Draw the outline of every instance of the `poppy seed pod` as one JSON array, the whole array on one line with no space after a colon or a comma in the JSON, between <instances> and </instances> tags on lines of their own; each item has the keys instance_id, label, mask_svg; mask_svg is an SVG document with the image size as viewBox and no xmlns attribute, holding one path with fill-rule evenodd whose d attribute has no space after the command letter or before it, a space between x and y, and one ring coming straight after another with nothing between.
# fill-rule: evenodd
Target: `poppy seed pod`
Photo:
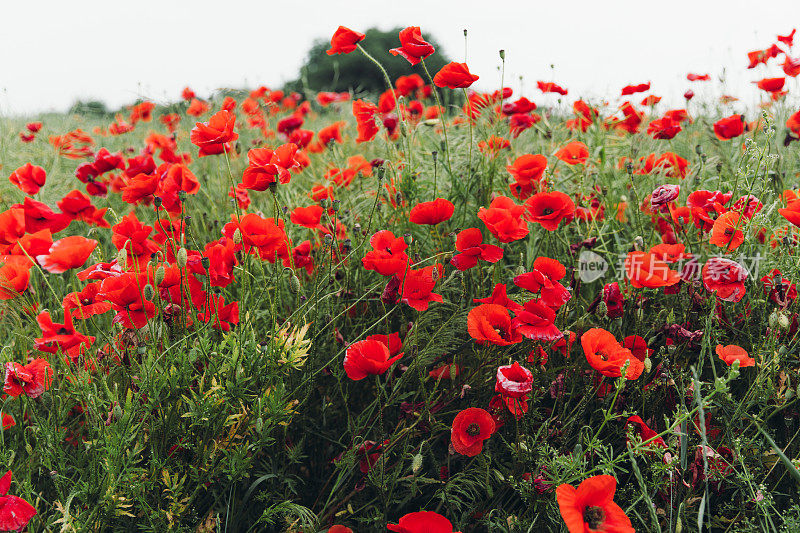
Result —
<instances>
[{"instance_id":1,"label":"poppy seed pod","mask_svg":"<svg viewBox=\"0 0 800 533\"><path fill-rule=\"evenodd\" d=\"M406 245L411 245L413 241L413 238L411 234L410 233L406 233L403 235L403 239Z\"/></svg>"},{"instance_id":2,"label":"poppy seed pod","mask_svg":"<svg viewBox=\"0 0 800 533\"><path fill-rule=\"evenodd\" d=\"M502 61L503 60L504 62L505 58L505 51L506 50L502 49L500 50L499 51L499 55Z\"/></svg>"},{"instance_id":3,"label":"poppy seed pod","mask_svg":"<svg viewBox=\"0 0 800 533\"><path fill-rule=\"evenodd\" d=\"M155 196L154 199L154 205L157 209L158 208L162 206L163 201L160 196Z\"/></svg>"},{"instance_id":4,"label":"poppy seed pod","mask_svg":"<svg viewBox=\"0 0 800 533\"><path fill-rule=\"evenodd\" d=\"M203 257L201 260L201 265L207 272L210 267L210 258L206 257Z\"/></svg>"},{"instance_id":5,"label":"poppy seed pod","mask_svg":"<svg viewBox=\"0 0 800 533\"><path fill-rule=\"evenodd\" d=\"M178 267L182 269L185 268L188 260L188 256L187 252L185 248L181 247L178 251L176 255L176 263Z\"/></svg>"}]
</instances>

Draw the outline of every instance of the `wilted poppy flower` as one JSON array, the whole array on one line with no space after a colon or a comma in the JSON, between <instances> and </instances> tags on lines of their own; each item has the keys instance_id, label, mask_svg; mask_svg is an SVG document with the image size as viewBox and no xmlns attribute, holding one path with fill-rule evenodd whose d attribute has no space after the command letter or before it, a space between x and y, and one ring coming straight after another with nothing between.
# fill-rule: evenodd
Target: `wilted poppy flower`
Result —
<instances>
[{"instance_id":1,"label":"wilted poppy flower","mask_svg":"<svg viewBox=\"0 0 800 533\"><path fill-rule=\"evenodd\" d=\"M605 304L607 309L606 316L613 319L621 317L624 313L624 306L625 300L620 290L618 281L604 285L602 292L602 299Z\"/></svg>"},{"instance_id":2,"label":"wilted poppy flower","mask_svg":"<svg viewBox=\"0 0 800 533\"><path fill-rule=\"evenodd\" d=\"M460 253L454 256L450 262L459 270L463 271L476 266L478 258L491 263L495 263L503 257L503 249L497 246L483 243L483 238L479 229L475 228L469 228L459 232L456 238L456 248Z\"/></svg>"},{"instance_id":3,"label":"wilted poppy flower","mask_svg":"<svg viewBox=\"0 0 800 533\"><path fill-rule=\"evenodd\" d=\"M501 393L505 397L518 399L526 396L533 389L533 375L531 371L515 362L511 365L501 366L497 369L495 392Z\"/></svg>"},{"instance_id":4,"label":"wilted poppy flower","mask_svg":"<svg viewBox=\"0 0 800 533\"><path fill-rule=\"evenodd\" d=\"M15 362L10 362L6 363L6 371L4 383L4 392L10 396L15 397L24 394L31 398L37 398L44 392L49 389L52 379L53 372L48 361L41 358L37 358L25 366Z\"/></svg>"},{"instance_id":5,"label":"wilted poppy flower","mask_svg":"<svg viewBox=\"0 0 800 533\"><path fill-rule=\"evenodd\" d=\"M621 533L635 533L630 520L618 504L613 501L614 494L616 489L616 479L608 475L598 475L585 480L575 489L572 485L562 484L555 490L560 512L570 533L608 532Z\"/></svg>"},{"instance_id":6,"label":"wilted poppy flower","mask_svg":"<svg viewBox=\"0 0 800 533\"><path fill-rule=\"evenodd\" d=\"M355 50L357 43L361 41L365 38L365 34L360 33L343 26L339 26L331 38L331 48L327 52L328 55L341 54L347 54Z\"/></svg>"},{"instance_id":7,"label":"wilted poppy flower","mask_svg":"<svg viewBox=\"0 0 800 533\"><path fill-rule=\"evenodd\" d=\"M362 260L363 267L368 270L373 270L384 276L392 276L396 274L402 276L406 269L409 259L405 252L408 246L403 237L395 237L391 231L387 230L382 230L375 233L370 240L370 244L374 249L367 253Z\"/></svg>"},{"instance_id":8,"label":"wilted poppy flower","mask_svg":"<svg viewBox=\"0 0 800 533\"><path fill-rule=\"evenodd\" d=\"M470 73L466 63L451 62L441 68L434 77L432 82L439 87L447 87L452 89L467 88L480 78Z\"/></svg>"},{"instance_id":9,"label":"wilted poppy flower","mask_svg":"<svg viewBox=\"0 0 800 533\"><path fill-rule=\"evenodd\" d=\"M645 92L649 90L651 85L649 81L648 83L644 83L633 85L628 85L622 88L621 95L624 96L634 94L640 92Z\"/></svg>"},{"instance_id":10,"label":"wilted poppy flower","mask_svg":"<svg viewBox=\"0 0 800 533\"><path fill-rule=\"evenodd\" d=\"M400 31L399 36L401 47L388 50L394 56L400 55L406 59L412 66L418 64L421 60L426 58L435 52L434 47L423 39L421 35L421 31L419 27L408 27Z\"/></svg>"},{"instance_id":11,"label":"wilted poppy flower","mask_svg":"<svg viewBox=\"0 0 800 533\"><path fill-rule=\"evenodd\" d=\"M28 163L23 166L15 170L9 177L9 181L17 187L23 192L30 195L36 194L45 183L46 179L46 171L41 167Z\"/></svg>"},{"instance_id":12,"label":"wilted poppy flower","mask_svg":"<svg viewBox=\"0 0 800 533\"><path fill-rule=\"evenodd\" d=\"M453 203L443 198L438 198L432 201L419 203L412 208L410 212L410 221L415 224L422 225L435 225L439 223L450 219L454 212L454 207Z\"/></svg>"},{"instance_id":13,"label":"wilted poppy flower","mask_svg":"<svg viewBox=\"0 0 800 533\"><path fill-rule=\"evenodd\" d=\"M38 255L36 258L38 263L46 270L51 273L59 274L73 268L81 267L86 261L97 246L99 241L91 239L87 239L81 236L70 236L54 242L46 255Z\"/></svg>"},{"instance_id":14,"label":"wilted poppy flower","mask_svg":"<svg viewBox=\"0 0 800 533\"><path fill-rule=\"evenodd\" d=\"M557 339L562 336L561 331L555 326L554 322L556 315L554 310L548 306L535 300L531 300L524 304L522 310L516 312L516 316L512 322L512 327L518 332L524 336L532 340L539 340L552 341Z\"/></svg>"},{"instance_id":15,"label":"wilted poppy flower","mask_svg":"<svg viewBox=\"0 0 800 533\"><path fill-rule=\"evenodd\" d=\"M721 257L711 257L702 268L702 272L703 282L706 289L711 292L716 292L717 297L724 301L737 302L741 300L745 293L744 281L747 279L747 273L743 267L737 262Z\"/></svg>"},{"instance_id":16,"label":"wilted poppy flower","mask_svg":"<svg viewBox=\"0 0 800 533\"><path fill-rule=\"evenodd\" d=\"M375 104L361 100L354 100L352 106L352 111L357 123L357 129L358 135L355 141L359 143L371 141L377 134L379 130L375 118L378 108Z\"/></svg>"},{"instance_id":17,"label":"wilted poppy flower","mask_svg":"<svg viewBox=\"0 0 800 533\"><path fill-rule=\"evenodd\" d=\"M713 127L715 134L720 140L728 140L739 136L743 134L745 130L744 116L737 114L735 114L728 117L721 119L714 124Z\"/></svg>"},{"instance_id":18,"label":"wilted poppy flower","mask_svg":"<svg viewBox=\"0 0 800 533\"><path fill-rule=\"evenodd\" d=\"M565 219L568 221L572 219L575 213L575 207L574 203L570 197L564 193L557 191L551 192L543 192L535 194L526 200L525 204L526 212L525 217L528 221L540 224L544 228L549 231L555 231L558 227L561 221Z\"/></svg>"},{"instance_id":19,"label":"wilted poppy flower","mask_svg":"<svg viewBox=\"0 0 800 533\"><path fill-rule=\"evenodd\" d=\"M522 216L525 211L525 207L514 203L510 198L503 196L497 196L492 201L488 209L481 207L478 212L478 218L483 221L489 231L501 242L506 243L521 239L528 235L529 231L527 223L523 220Z\"/></svg>"},{"instance_id":20,"label":"wilted poppy flower","mask_svg":"<svg viewBox=\"0 0 800 533\"><path fill-rule=\"evenodd\" d=\"M723 248L727 251L733 250L739 247L744 241L744 234L742 230L745 223L742 219L742 215L736 211L729 211L719 216L714 223L712 227L712 234L710 243Z\"/></svg>"},{"instance_id":21,"label":"wilted poppy flower","mask_svg":"<svg viewBox=\"0 0 800 533\"><path fill-rule=\"evenodd\" d=\"M377 340L371 340L367 339L353 343L347 349L343 364L346 373L349 378L355 380L360 380L365 378L369 375L377 375L385 373L393 363L402 358L403 354L401 353L391 358L388 345Z\"/></svg>"},{"instance_id":22,"label":"wilted poppy flower","mask_svg":"<svg viewBox=\"0 0 800 533\"><path fill-rule=\"evenodd\" d=\"M688 101L690 101L695 95L694 90L693 92L690 88L689 90L685 91L683 97Z\"/></svg>"},{"instance_id":23,"label":"wilted poppy flower","mask_svg":"<svg viewBox=\"0 0 800 533\"><path fill-rule=\"evenodd\" d=\"M411 269L397 274L402 289L401 300L417 311L424 311L428 309L430 302L442 302L443 299L441 295L432 292L437 282L443 276L443 266L440 264L435 264L417 270Z\"/></svg>"},{"instance_id":24,"label":"wilted poppy flower","mask_svg":"<svg viewBox=\"0 0 800 533\"><path fill-rule=\"evenodd\" d=\"M453 531L451 522L444 517L435 512L425 511L420 511L407 514L401 517L398 524L387 524L388 530L398 533L459 533Z\"/></svg>"},{"instance_id":25,"label":"wilted poppy flower","mask_svg":"<svg viewBox=\"0 0 800 533\"><path fill-rule=\"evenodd\" d=\"M208 122L202 123L198 122L191 131L190 138L191 142L200 148L200 157L221 153L226 150L226 144L235 141L238 137L238 133L234 132L235 121L236 117L233 113L223 110L213 115Z\"/></svg>"},{"instance_id":26,"label":"wilted poppy flower","mask_svg":"<svg viewBox=\"0 0 800 533\"><path fill-rule=\"evenodd\" d=\"M601 328L593 328L584 333L581 338L581 344L588 362L596 370L606 377L621 377L621 369L629 360L629 364L625 378L631 380L636 380L644 370L644 363L633 355L631 351L620 344L611 333Z\"/></svg>"},{"instance_id":27,"label":"wilted poppy flower","mask_svg":"<svg viewBox=\"0 0 800 533\"><path fill-rule=\"evenodd\" d=\"M668 203L676 199L680 193L680 185L664 184L655 189L651 195L650 200L651 207L655 210L664 210Z\"/></svg>"},{"instance_id":28,"label":"wilted poppy flower","mask_svg":"<svg viewBox=\"0 0 800 533\"><path fill-rule=\"evenodd\" d=\"M570 165L584 164L588 158L589 154L588 150L585 144L579 141L575 141L569 143L560 149L555 154L555 156L562 161Z\"/></svg>"},{"instance_id":29,"label":"wilted poppy flower","mask_svg":"<svg viewBox=\"0 0 800 533\"><path fill-rule=\"evenodd\" d=\"M746 367L755 366L755 360L749 356L748 352L737 345L729 345L723 346L722 344L718 344L715 349L716 354L729 366L733 364L734 361L739 361L739 367Z\"/></svg>"},{"instance_id":30,"label":"wilted poppy flower","mask_svg":"<svg viewBox=\"0 0 800 533\"><path fill-rule=\"evenodd\" d=\"M22 531L28 524L32 517L36 515L37 511L33 506L23 499L19 497L7 494L9 490L13 471L9 470L0 480L0 530L9 531Z\"/></svg>"},{"instance_id":31,"label":"wilted poppy flower","mask_svg":"<svg viewBox=\"0 0 800 533\"><path fill-rule=\"evenodd\" d=\"M636 288L654 288L670 286L680 282L680 276L678 272L669 269L668 265L653 254L638 251L634 251L627 254L625 262L625 272L632 285Z\"/></svg>"},{"instance_id":32,"label":"wilted poppy flower","mask_svg":"<svg viewBox=\"0 0 800 533\"><path fill-rule=\"evenodd\" d=\"M489 413L483 409L477 408L467 408L458 413L453 422L451 430L451 442L454 448L457 453L471 457L477 456L482 450L483 446L483 441L491 437L495 430L495 422Z\"/></svg>"},{"instance_id":33,"label":"wilted poppy flower","mask_svg":"<svg viewBox=\"0 0 800 533\"><path fill-rule=\"evenodd\" d=\"M709 81L711 77L707 74L700 74L688 73L686 77L688 81Z\"/></svg>"},{"instance_id":34,"label":"wilted poppy flower","mask_svg":"<svg viewBox=\"0 0 800 533\"><path fill-rule=\"evenodd\" d=\"M507 308L496 304L483 304L471 310L467 318L467 328L470 335L478 344L492 344L500 346L506 346L520 342L522 339L520 335L512 326L512 320Z\"/></svg>"}]
</instances>

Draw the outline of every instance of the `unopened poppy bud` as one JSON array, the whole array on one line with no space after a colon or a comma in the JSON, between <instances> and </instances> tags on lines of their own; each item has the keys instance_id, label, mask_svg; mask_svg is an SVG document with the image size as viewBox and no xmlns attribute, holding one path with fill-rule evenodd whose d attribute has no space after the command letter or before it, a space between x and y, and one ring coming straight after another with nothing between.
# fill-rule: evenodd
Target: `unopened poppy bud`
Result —
<instances>
[{"instance_id":1,"label":"unopened poppy bud","mask_svg":"<svg viewBox=\"0 0 800 533\"><path fill-rule=\"evenodd\" d=\"M435 150L431 153L433 161L436 162L438 157L438 151Z\"/></svg>"},{"instance_id":2,"label":"unopened poppy bud","mask_svg":"<svg viewBox=\"0 0 800 533\"><path fill-rule=\"evenodd\" d=\"M398 206L399 205L403 203L403 197L402 193L398 191L395 196L395 202Z\"/></svg>"},{"instance_id":3,"label":"unopened poppy bud","mask_svg":"<svg viewBox=\"0 0 800 533\"><path fill-rule=\"evenodd\" d=\"M192 217L187 215L187 216L184 217L184 223L186 227L190 226L192 219Z\"/></svg>"},{"instance_id":4,"label":"unopened poppy bud","mask_svg":"<svg viewBox=\"0 0 800 533\"><path fill-rule=\"evenodd\" d=\"M413 473L416 473L421 467L423 462L423 458L421 454L417 453L413 458L411 468Z\"/></svg>"},{"instance_id":5,"label":"unopened poppy bud","mask_svg":"<svg viewBox=\"0 0 800 533\"><path fill-rule=\"evenodd\" d=\"M411 245L413 241L413 238L411 234L409 233L405 233L403 236L404 241L406 245Z\"/></svg>"},{"instance_id":6,"label":"unopened poppy bud","mask_svg":"<svg viewBox=\"0 0 800 533\"><path fill-rule=\"evenodd\" d=\"M289 279L289 289L292 294L299 294L301 287L299 278L293 273L292 273Z\"/></svg>"},{"instance_id":7,"label":"unopened poppy bud","mask_svg":"<svg viewBox=\"0 0 800 533\"><path fill-rule=\"evenodd\" d=\"M682 521L680 517L678 517L677 520L676 524L675 533L682 533L683 528L682 523Z\"/></svg>"},{"instance_id":8,"label":"unopened poppy bud","mask_svg":"<svg viewBox=\"0 0 800 533\"><path fill-rule=\"evenodd\" d=\"M268 187L269 189L273 194L277 192L278 185L278 181L277 180L270 183L269 183Z\"/></svg>"},{"instance_id":9,"label":"unopened poppy bud","mask_svg":"<svg viewBox=\"0 0 800 533\"><path fill-rule=\"evenodd\" d=\"M626 170L629 175L629 176L633 174L633 163L630 161L626 161L625 166Z\"/></svg>"},{"instance_id":10,"label":"unopened poppy bud","mask_svg":"<svg viewBox=\"0 0 800 533\"><path fill-rule=\"evenodd\" d=\"M160 266L156 269L154 277L154 281L155 285L160 285L163 281L165 277L165 269L163 265L158 265Z\"/></svg>"},{"instance_id":11,"label":"unopened poppy bud","mask_svg":"<svg viewBox=\"0 0 800 533\"><path fill-rule=\"evenodd\" d=\"M596 307L596 311L599 316L606 316L608 313L608 309L607 305L604 301L600 301Z\"/></svg>"},{"instance_id":12,"label":"unopened poppy bud","mask_svg":"<svg viewBox=\"0 0 800 533\"><path fill-rule=\"evenodd\" d=\"M735 379L739 376L740 370L740 362L738 359L734 360L730 366L730 370L729 374L731 379Z\"/></svg>"},{"instance_id":13,"label":"unopened poppy bud","mask_svg":"<svg viewBox=\"0 0 800 533\"><path fill-rule=\"evenodd\" d=\"M201 264L204 269L207 270L210 268L210 258L206 257L202 257L201 260Z\"/></svg>"},{"instance_id":14,"label":"unopened poppy bud","mask_svg":"<svg viewBox=\"0 0 800 533\"><path fill-rule=\"evenodd\" d=\"M179 200L182 202L186 201L187 195L186 191L182 190L181 189L178 193Z\"/></svg>"},{"instance_id":15,"label":"unopened poppy bud","mask_svg":"<svg viewBox=\"0 0 800 533\"><path fill-rule=\"evenodd\" d=\"M778 322L778 315L777 311L773 311L769 316L768 319L768 323L770 327L775 328L777 326Z\"/></svg>"},{"instance_id":16,"label":"unopened poppy bud","mask_svg":"<svg viewBox=\"0 0 800 533\"><path fill-rule=\"evenodd\" d=\"M115 404L112 410L112 413L115 420L120 420L122 417L123 412L121 407L119 404Z\"/></svg>"},{"instance_id":17,"label":"unopened poppy bud","mask_svg":"<svg viewBox=\"0 0 800 533\"><path fill-rule=\"evenodd\" d=\"M409 133L408 130L408 128L405 122L401 122L400 125L400 132L403 137L407 137Z\"/></svg>"},{"instance_id":18,"label":"unopened poppy bud","mask_svg":"<svg viewBox=\"0 0 800 533\"><path fill-rule=\"evenodd\" d=\"M330 203L328 199L327 198L323 198L321 199L320 200L320 205L323 209L327 209L329 207Z\"/></svg>"},{"instance_id":19,"label":"unopened poppy bud","mask_svg":"<svg viewBox=\"0 0 800 533\"><path fill-rule=\"evenodd\" d=\"M649 373L651 371L652 367L652 360L648 357L646 357L644 361L644 364L645 372Z\"/></svg>"},{"instance_id":20,"label":"unopened poppy bud","mask_svg":"<svg viewBox=\"0 0 800 533\"><path fill-rule=\"evenodd\" d=\"M140 355L144 355L146 352L146 344L144 343L139 343L137 347L137 354Z\"/></svg>"},{"instance_id":21,"label":"unopened poppy bud","mask_svg":"<svg viewBox=\"0 0 800 533\"><path fill-rule=\"evenodd\" d=\"M257 433L261 433L263 429L263 419L262 417L258 417L255 423L255 429Z\"/></svg>"},{"instance_id":22,"label":"unopened poppy bud","mask_svg":"<svg viewBox=\"0 0 800 533\"><path fill-rule=\"evenodd\" d=\"M238 228L237 227L233 233L232 239L234 243L238 245L243 243L242 242L242 234L240 229Z\"/></svg>"},{"instance_id":23,"label":"unopened poppy bud","mask_svg":"<svg viewBox=\"0 0 800 533\"><path fill-rule=\"evenodd\" d=\"M499 51L499 55L502 61L503 60L504 62L505 58L505 51L506 50L502 49L500 50Z\"/></svg>"},{"instance_id":24,"label":"unopened poppy bud","mask_svg":"<svg viewBox=\"0 0 800 533\"><path fill-rule=\"evenodd\" d=\"M467 37L468 33L468 31L469 30L465 29L463 31L464 36Z\"/></svg>"},{"instance_id":25,"label":"unopened poppy bud","mask_svg":"<svg viewBox=\"0 0 800 533\"><path fill-rule=\"evenodd\" d=\"M340 208L341 201L339 200L333 200L331 203L331 209L332 209L334 213L338 213L338 212Z\"/></svg>"},{"instance_id":26,"label":"unopened poppy bud","mask_svg":"<svg viewBox=\"0 0 800 533\"><path fill-rule=\"evenodd\" d=\"M789 328L790 322L788 317L783 313L779 313L778 316L778 323L779 327L785 330Z\"/></svg>"},{"instance_id":27,"label":"unopened poppy bud","mask_svg":"<svg viewBox=\"0 0 800 533\"><path fill-rule=\"evenodd\" d=\"M326 246L330 246L332 242L332 238L330 234L326 234L324 237L324 243Z\"/></svg>"},{"instance_id":28,"label":"unopened poppy bud","mask_svg":"<svg viewBox=\"0 0 800 533\"><path fill-rule=\"evenodd\" d=\"M185 268L188 260L188 256L187 252L185 248L181 247L178 251L176 255L176 263L179 268Z\"/></svg>"},{"instance_id":29,"label":"unopened poppy bud","mask_svg":"<svg viewBox=\"0 0 800 533\"><path fill-rule=\"evenodd\" d=\"M143 296L146 301L150 301L153 299L154 295L154 289L152 285L148 284L146 284L143 289Z\"/></svg>"},{"instance_id":30,"label":"unopened poppy bud","mask_svg":"<svg viewBox=\"0 0 800 533\"><path fill-rule=\"evenodd\" d=\"M376 168L376 178L377 178L379 182L383 180L385 173L385 168L384 166L380 166Z\"/></svg>"},{"instance_id":31,"label":"unopened poppy bud","mask_svg":"<svg viewBox=\"0 0 800 533\"><path fill-rule=\"evenodd\" d=\"M154 206L157 208L161 207L163 202L161 198L162 197L156 196L154 198Z\"/></svg>"},{"instance_id":32,"label":"unopened poppy bud","mask_svg":"<svg viewBox=\"0 0 800 533\"><path fill-rule=\"evenodd\" d=\"M127 270L127 253L125 247L124 247L118 251L116 255L116 260L118 264L122 270ZM126 244L127 246L127 241Z\"/></svg>"}]
</instances>

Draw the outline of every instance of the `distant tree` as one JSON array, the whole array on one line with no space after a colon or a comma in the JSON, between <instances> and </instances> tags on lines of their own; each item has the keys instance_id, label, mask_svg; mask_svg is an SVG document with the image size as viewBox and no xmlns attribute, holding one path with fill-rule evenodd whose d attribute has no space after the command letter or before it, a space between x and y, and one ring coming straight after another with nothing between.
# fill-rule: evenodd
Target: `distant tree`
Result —
<instances>
[{"instance_id":1,"label":"distant tree","mask_svg":"<svg viewBox=\"0 0 800 533\"><path fill-rule=\"evenodd\" d=\"M299 78L285 85L284 90L302 92L304 88L313 91L332 91L339 92L347 91L379 93L387 88L380 70L358 50L346 55L327 55L326 50L330 48L330 40L316 40L309 52L305 64L301 67ZM413 67L403 57L390 55L388 49L400 47L399 36L400 27L387 31L371 28L365 32L366 38L359 44L383 65L393 83L399 76L418 73L428 82L421 64ZM423 37L436 48L436 52L425 60L432 77L443 66L451 60L444 55L438 42L428 34L423 33Z\"/></svg>"},{"instance_id":2,"label":"distant tree","mask_svg":"<svg viewBox=\"0 0 800 533\"><path fill-rule=\"evenodd\" d=\"M81 101L79 100L72 105L69 112L75 114L96 116L101 117L106 116L111 114L103 101Z\"/></svg>"}]
</instances>

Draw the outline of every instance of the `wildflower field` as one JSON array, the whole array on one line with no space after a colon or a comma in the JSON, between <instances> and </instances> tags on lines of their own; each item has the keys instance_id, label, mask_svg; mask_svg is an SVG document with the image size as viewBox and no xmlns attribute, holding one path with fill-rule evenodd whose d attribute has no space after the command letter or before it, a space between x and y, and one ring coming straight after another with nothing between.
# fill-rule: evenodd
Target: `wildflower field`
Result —
<instances>
[{"instance_id":1,"label":"wildflower field","mask_svg":"<svg viewBox=\"0 0 800 533\"><path fill-rule=\"evenodd\" d=\"M684 109L666 109L649 83L632 84L602 101L579 100L554 80L540 81L524 96L502 86L485 94L470 88L483 75L456 61L430 73L424 60L437 53L415 26L401 30L393 53L415 66L415 73L391 80L377 59L371 64L387 85L383 94L285 91L263 87L199 97L188 87L169 104L140 101L111 117L83 112L0 118L0 362L3 366L0 495L0 531L367 532L438 533L571 531L575 532L800 531L800 342L796 281L800 281L800 163L799 58L792 58L794 32L741 58L764 97L759 109L722 93L695 100L693 91L716 84L707 74L687 74ZM340 26L327 54L366 54L363 34Z\"/></svg>"}]
</instances>

